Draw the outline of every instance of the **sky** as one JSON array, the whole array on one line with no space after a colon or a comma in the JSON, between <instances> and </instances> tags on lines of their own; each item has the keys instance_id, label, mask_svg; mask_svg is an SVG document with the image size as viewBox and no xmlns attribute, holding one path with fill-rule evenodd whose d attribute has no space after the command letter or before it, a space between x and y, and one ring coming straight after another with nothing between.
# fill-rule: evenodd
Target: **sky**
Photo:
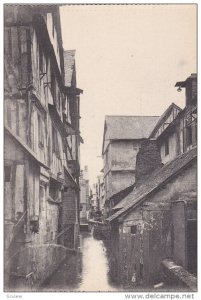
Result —
<instances>
[{"instance_id":1,"label":"sky","mask_svg":"<svg viewBox=\"0 0 201 300\"><path fill-rule=\"evenodd\" d=\"M196 4L171 4L167 5L128 5L124 6L106 5L67 5L60 7L63 44L65 50L76 49L77 86L85 91L80 99L81 104L80 108L81 112L80 129L85 144L81 144L81 168L88 165L90 185L94 183L103 166L101 155L105 115L119 115L160 116L173 101L183 109L185 102L185 92L178 93L174 86L176 82L184 80L192 73L197 73L197 19Z\"/></svg>"}]
</instances>

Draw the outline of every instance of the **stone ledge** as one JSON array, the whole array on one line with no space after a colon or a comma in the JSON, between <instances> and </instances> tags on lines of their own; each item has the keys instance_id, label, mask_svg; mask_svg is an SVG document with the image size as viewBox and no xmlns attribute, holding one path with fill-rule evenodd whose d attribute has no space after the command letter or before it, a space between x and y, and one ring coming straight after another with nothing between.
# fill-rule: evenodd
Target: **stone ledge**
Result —
<instances>
[{"instance_id":1,"label":"stone ledge","mask_svg":"<svg viewBox=\"0 0 201 300\"><path fill-rule=\"evenodd\" d=\"M197 277L191 274L181 266L180 266L176 264L171 260L170 259L166 259L162 261L162 269L165 275L172 281L176 281L189 288L189 290L196 292L197 290Z\"/></svg>"}]
</instances>

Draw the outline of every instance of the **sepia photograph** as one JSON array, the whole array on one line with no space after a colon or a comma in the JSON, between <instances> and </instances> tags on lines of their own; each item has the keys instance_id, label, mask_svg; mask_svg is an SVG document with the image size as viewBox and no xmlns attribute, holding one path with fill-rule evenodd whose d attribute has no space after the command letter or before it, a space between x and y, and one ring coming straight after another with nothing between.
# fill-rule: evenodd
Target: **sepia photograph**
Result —
<instances>
[{"instance_id":1,"label":"sepia photograph","mask_svg":"<svg viewBox=\"0 0 201 300\"><path fill-rule=\"evenodd\" d=\"M4 192L3 227L4 255L3 264L3 290L8 295L20 293L58 293L107 292L122 293L186 293L190 300L198 290L197 277L198 264L197 237L197 61L197 13L198 7L197 3L141 4L127 4L9 3L3 5L3 65L4 81L3 85L4 169L3 188Z\"/></svg>"}]
</instances>

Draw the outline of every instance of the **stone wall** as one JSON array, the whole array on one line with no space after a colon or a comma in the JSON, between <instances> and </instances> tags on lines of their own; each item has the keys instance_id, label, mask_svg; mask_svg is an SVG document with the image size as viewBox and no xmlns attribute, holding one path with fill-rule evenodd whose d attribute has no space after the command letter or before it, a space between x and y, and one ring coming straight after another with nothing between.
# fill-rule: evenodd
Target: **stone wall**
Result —
<instances>
[{"instance_id":1,"label":"stone wall","mask_svg":"<svg viewBox=\"0 0 201 300\"><path fill-rule=\"evenodd\" d=\"M16 289L20 291L33 290L42 284L59 266L66 257L66 253L67 249L61 245L51 244L43 244L41 245L27 246L19 252L17 252L15 256L9 260L6 266L6 270L11 269L10 284L8 290L12 291Z\"/></svg>"}]
</instances>

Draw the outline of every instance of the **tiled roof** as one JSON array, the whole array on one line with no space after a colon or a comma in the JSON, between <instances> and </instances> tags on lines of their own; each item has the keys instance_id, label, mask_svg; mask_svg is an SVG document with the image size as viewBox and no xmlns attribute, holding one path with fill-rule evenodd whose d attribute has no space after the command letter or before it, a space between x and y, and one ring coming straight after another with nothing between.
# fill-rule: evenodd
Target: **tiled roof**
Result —
<instances>
[{"instance_id":1,"label":"tiled roof","mask_svg":"<svg viewBox=\"0 0 201 300\"><path fill-rule=\"evenodd\" d=\"M135 186L135 183L118 192L112 195L108 200L113 200L113 199L119 202L120 201L126 197L127 195L131 193ZM115 207L116 209L116 206Z\"/></svg>"},{"instance_id":2,"label":"tiled roof","mask_svg":"<svg viewBox=\"0 0 201 300\"><path fill-rule=\"evenodd\" d=\"M197 147L189 151L182 154L172 161L166 164L162 167L155 170L147 179L143 184L138 187L134 188L132 192L113 208L114 209L120 209L119 211L115 213L106 220L110 222L114 220L122 214L134 206L135 206L145 199L147 195L148 195L177 173L190 162L197 157Z\"/></svg>"},{"instance_id":3,"label":"tiled roof","mask_svg":"<svg viewBox=\"0 0 201 300\"><path fill-rule=\"evenodd\" d=\"M65 78L65 86L70 87L71 85L72 77L74 68L75 60L75 50L66 50L68 51L64 51L64 62Z\"/></svg>"},{"instance_id":4,"label":"tiled roof","mask_svg":"<svg viewBox=\"0 0 201 300\"><path fill-rule=\"evenodd\" d=\"M148 138L155 125L159 118L160 117L154 116L107 116L105 117L106 131L106 137L104 138L111 139L137 139Z\"/></svg>"}]
</instances>

